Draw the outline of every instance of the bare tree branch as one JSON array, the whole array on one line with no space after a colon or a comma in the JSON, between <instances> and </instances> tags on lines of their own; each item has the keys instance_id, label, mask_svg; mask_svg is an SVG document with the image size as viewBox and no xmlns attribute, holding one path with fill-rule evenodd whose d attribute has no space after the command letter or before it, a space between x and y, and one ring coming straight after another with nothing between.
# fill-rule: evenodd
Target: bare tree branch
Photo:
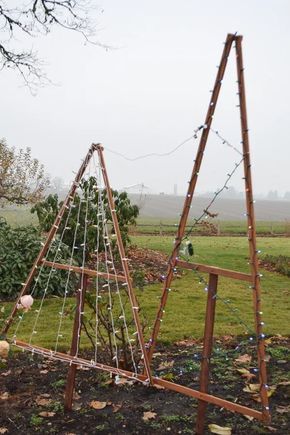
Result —
<instances>
[{"instance_id":1,"label":"bare tree branch","mask_svg":"<svg viewBox=\"0 0 290 435\"><path fill-rule=\"evenodd\" d=\"M85 41L99 46L106 49L111 48L93 39L95 32L92 24L89 18L89 13L94 9L91 0L28 0L20 6L12 6L10 1L0 0L0 70L8 68L14 69L20 74L25 84L33 91L44 84L49 81L43 70L43 64L40 60L37 53L31 50L19 50L11 47L12 43L21 35L30 38L34 38L40 35L47 35L54 27L58 27L68 30L76 32L81 34Z\"/></svg>"}]
</instances>

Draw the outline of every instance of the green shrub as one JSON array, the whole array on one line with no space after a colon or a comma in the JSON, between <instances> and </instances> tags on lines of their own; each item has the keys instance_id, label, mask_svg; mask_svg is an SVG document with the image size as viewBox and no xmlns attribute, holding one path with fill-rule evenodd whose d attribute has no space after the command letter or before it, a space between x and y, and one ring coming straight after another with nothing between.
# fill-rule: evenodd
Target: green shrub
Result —
<instances>
[{"instance_id":1,"label":"green shrub","mask_svg":"<svg viewBox=\"0 0 290 435\"><path fill-rule=\"evenodd\" d=\"M103 240L103 226L101 221L98 217L100 199L103 203L104 207L104 213L110 232L114 234L114 229L112 225L112 219L108 203L108 199L106 190L99 191L97 188L97 181L95 177L91 176L88 180L82 180L80 186L81 190L80 194L76 194L73 202L74 206L70 211L66 211L59 226L61 234L66 224L68 229L64 232L63 239L64 243L69 246L73 245L74 238L76 235L75 245L80 246L83 242L86 230L86 258L87 260L96 247L96 226L98 226L99 238L99 251L104 251ZM119 192L115 190L111 190L114 200L116 213L124 246L130 241L129 236L129 225L136 225L136 219L139 213L139 209L137 205L132 205L126 192ZM36 213L41 231L48 231L52 225L63 203L59 202L58 195L49 195L42 201L34 205L31 210L31 213ZM82 264L82 252L74 257ZM80 227L75 235L75 229L78 222ZM112 243L114 249L116 242L114 239Z\"/></svg>"},{"instance_id":2,"label":"green shrub","mask_svg":"<svg viewBox=\"0 0 290 435\"><path fill-rule=\"evenodd\" d=\"M275 271L284 275L290 277L290 257L285 256L281 255L276 256L270 255L265 255L262 260L264 265L270 265Z\"/></svg>"},{"instance_id":3,"label":"green shrub","mask_svg":"<svg viewBox=\"0 0 290 435\"><path fill-rule=\"evenodd\" d=\"M0 299L15 299L21 290L22 284L25 281L35 259L38 254L41 247L41 236L39 232L35 227L31 226L12 228L8 225L4 219L0 217L0 274L1 278L0 283ZM47 285L50 268L43 268L36 285L34 295L36 297L43 293L44 286L48 287L47 294L54 295L62 295L67 277L67 272L58 270L53 273ZM59 243L57 238L53 244L47 259L51 261L55 258L57 252L56 260L63 263L70 255L69 249L65 244L60 244L60 250L56 251ZM75 282L75 278L72 274L67 291L72 292Z\"/></svg>"}]
</instances>

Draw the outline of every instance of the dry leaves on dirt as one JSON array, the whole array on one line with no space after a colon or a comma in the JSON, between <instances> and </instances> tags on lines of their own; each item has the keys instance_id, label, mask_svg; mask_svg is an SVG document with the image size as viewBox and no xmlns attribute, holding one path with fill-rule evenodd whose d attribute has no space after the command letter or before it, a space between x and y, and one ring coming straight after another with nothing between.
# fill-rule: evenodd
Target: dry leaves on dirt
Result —
<instances>
[{"instance_id":1,"label":"dry leaves on dirt","mask_svg":"<svg viewBox=\"0 0 290 435\"><path fill-rule=\"evenodd\" d=\"M282 381L277 384L279 386L286 386L290 385L290 381Z\"/></svg>"},{"instance_id":2,"label":"dry leaves on dirt","mask_svg":"<svg viewBox=\"0 0 290 435\"><path fill-rule=\"evenodd\" d=\"M250 355L246 354L245 354L243 355L242 355L236 359L235 360L236 363L239 364L249 364L251 362L252 358Z\"/></svg>"},{"instance_id":3,"label":"dry leaves on dirt","mask_svg":"<svg viewBox=\"0 0 290 435\"><path fill-rule=\"evenodd\" d=\"M268 398L272 396L276 390L277 387L276 386L272 386L267 389L267 396ZM261 403L261 398L259 394L254 394L252 397L252 399L259 403Z\"/></svg>"},{"instance_id":4,"label":"dry leaves on dirt","mask_svg":"<svg viewBox=\"0 0 290 435\"><path fill-rule=\"evenodd\" d=\"M219 435L231 435L232 432L230 427L222 427L218 425L214 424L209 424L208 426L211 433L213 433Z\"/></svg>"},{"instance_id":5,"label":"dry leaves on dirt","mask_svg":"<svg viewBox=\"0 0 290 435\"><path fill-rule=\"evenodd\" d=\"M261 386L259 385L261 384L248 384L247 386L243 388L243 391L247 393L253 394L259 391L260 391Z\"/></svg>"},{"instance_id":6,"label":"dry leaves on dirt","mask_svg":"<svg viewBox=\"0 0 290 435\"><path fill-rule=\"evenodd\" d=\"M286 406L280 406L280 405L276 407L276 412L280 414L289 413L290 413L290 405Z\"/></svg>"},{"instance_id":7,"label":"dry leaves on dirt","mask_svg":"<svg viewBox=\"0 0 290 435\"><path fill-rule=\"evenodd\" d=\"M7 400L9 397L9 393L7 392L3 392L5 393L1 393L0 396L0 400Z\"/></svg>"},{"instance_id":8,"label":"dry leaves on dirt","mask_svg":"<svg viewBox=\"0 0 290 435\"><path fill-rule=\"evenodd\" d=\"M118 412L122 407L122 403L118 403L116 404L112 404L112 408L113 412L114 413Z\"/></svg>"},{"instance_id":9,"label":"dry leaves on dirt","mask_svg":"<svg viewBox=\"0 0 290 435\"><path fill-rule=\"evenodd\" d=\"M51 404L52 403L52 399L46 398L50 396L47 394L43 395L39 396L35 399L35 403L39 406L47 406Z\"/></svg>"},{"instance_id":10,"label":"dry leaves on dirt","mask_svg":"<svg viewBox=\"0 0 290 435\"><path fill-rule=\"evenodd\" d=\"M9 370L6 372L1 373L1 376L7 377L8 376L11 374L11 370Z\"/></svg>"},{"instance_id":11,"label":"dry leaves on dirt","mask_svg":"<svg viewBox=\"0 0 290 435\"><path fill-rule=\"evenodd\" d=\"M143 413L143 418L142 416L143 421L147 421L153 419L155 419L157 414L157 413L151 411L147 411Z\"/></svg>"},{"instance_id":12,"label":"dry leaves on dirt","mask_svg":"<svg viewBox=\"0 0 290 435\"><path fill-rule=\"evenodd\" d=\"M238 368L237 371L242 375L240 376L244 378L248 381L249 381L256 377L256 375L250 372L248 369L244 368Z\"/></svg>"},{"instance_id":13,"label":"dry leaves on dirt","mask_svg":"<svg viewBox=\"0 0 290 435\"><path fill-rule=\"evenodd\" d=\"M89 405L92 408L98 410L104 409L107 405L107 402L93 401L91 401Z\"/></svg>"},{"instance_id":14,"label":"dry leaves on dirt","mask_svg":"<svg viewBox=\"0 0 290 435\"><path fill-rule=\"evenodd\" d=\"M52 417L55 415L55 412L43 411L38 414L39 416L47 418Z\"/></svg>"},{"instance_id":15,"label":"dry leaves on dirt","mask_svg":"<svg viewBox=\"0 0 290 435\"><path fill-rule=\"evenodd\" d=\"M174 360L170 361L165 361L159 365L159 368L158 366L157 371L165 370L169 368L172 368L174 364Z\"/></svg>"},{"instance_id":16,"label":"dry leaves on dirt","mask_svg":"<svg viewBox=\"0 0 290 435\"><path fill-rule=\"evenodd\" d=\"M0 427L0 434L4 434L8 432L8 429L3 427Z\"/></svg>"},{"instance_id":17,"label":"dry leaves on dirt","mask_svg":"<svg viewBox=\"0 0 290 435\"><path fill-rule=\"evenodd\" d=\"M114 383L117 385L133 385L134 383L135 382L126 378L121 378L123 377L116 376L114 380Z\"/></svg>"}]
</instances>

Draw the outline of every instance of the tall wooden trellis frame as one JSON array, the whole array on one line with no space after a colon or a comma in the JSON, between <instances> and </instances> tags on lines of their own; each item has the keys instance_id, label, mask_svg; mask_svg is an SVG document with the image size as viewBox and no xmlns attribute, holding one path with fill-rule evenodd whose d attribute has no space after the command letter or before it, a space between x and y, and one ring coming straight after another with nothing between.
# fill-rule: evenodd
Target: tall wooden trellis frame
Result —
<instances>
[{"instance_id":1,"label":"tall wooden trellis frame","mask_svg":"<svg viewBox=\"0 0 290 435\"><path fill-rule=\"evenodd\" d=\"M228 34L225 43L203 128L180 220L173 250L170 257L159 308L154 325L150 341L149 361L151 361L155 347L172 280L177 267L192 270L209 273L209 280L205 322L204 337L200 378L200 394L206 394L208 397L199 397L195 394L190 395L199 398L196 434L203 433L207 403L212 403L242 414L248 415L264 422L269 422L270 418L267 388L267 377L265 355L265 350L261 305L261 299L260 276L258 268L258 261L256 241L256 230L252 181L249 140L246 101L244 71L242 48L242 35ZM179 260L178 256L185 231L191 205L209 134L230 52L234 42L235 46L238 92L243 155L248 234L251 273L249 274L239 272L201 264L191 263ZM209 380L209 366L213 343L213 336L217 289L219 276L250 282L253 290L253 301L259 375L262 411L258 411L229 402L222 404L216 397L207 395Z\"/></svg>"},{"instance_id":2,"label":"tall wooden trellis frame","mask_svg":"<svg viewBox=\"0 0 290 435\"><path fill-rule=\"evenodd\" d=\"M107 371L117 375L133 378L148 383L153 386L161 386L199 400L196 430L196 434L202 434L204 430L206 408L208 403L245 415L253 417L264 422L270 422L267 388L267 378L265 360L264 334L262 330L260 277L258 269L258 261L256 243L256 234L248 130L242 48L242 35L228 34L225 43L200 140L181 216L173 250L169 261L160 304L148 346L145 345L138 312L139 308L133 289L119 227L103 154L103 148L100 144L92 145L77 174L70 190L39 254L29 274L11 314L7 320L2 332L6 334L17 312L17 305L21 297L26 294L32 282L38 267L44 262L46 266L62 269L72 269L76 273L80 274L80 279L82 292L77 294L77 309L75 317L70 354L56 352L37 346L33 346L34 351L39 351L42 355L62 360L70 363L65 396L65 408L71 410L77 365L81 365ZM118 276L120 280L127 283L129 297L137 332L144 365L144 374L138 374L112 366L99 363L93 363L85 359L73 355L79 339L77 332L79 328L84 301L84 296L89 278L96 276L96 270L47 262L44 257L54 237L65 212L75 195L80 181L94 152L98 154L105 186L108 193L108 201L117 240L124 276ZM235 42L237 74L238 79L244 171L251 273L248 274L203 264L191 263L179 260L178 255L185 232L186 225L209 133L228 59L231 48ZM262 410L260 411L217 397L208 393L210 359L212 350L216 299L219 276L245 281L251 284L253 291L253 300L260 386L260 393ZM192 270L209 273L209 280L205 320L204 339L200 376L200 391L190 388L152 376L151 363L174 272L177 267ZM15 340L14 344L31 351L32 346L22 341Z\"/></svg>"}]
</instances>

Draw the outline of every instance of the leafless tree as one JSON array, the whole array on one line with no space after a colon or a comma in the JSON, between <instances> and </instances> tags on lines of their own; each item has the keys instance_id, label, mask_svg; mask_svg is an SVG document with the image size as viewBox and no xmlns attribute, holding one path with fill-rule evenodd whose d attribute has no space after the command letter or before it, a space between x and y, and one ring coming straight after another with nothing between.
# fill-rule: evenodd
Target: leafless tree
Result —
<instances>
[{"instance_id":1,"label":"leafless tree","mask_svg":"<svg viewBox=\"0 0 290 435\"><path fill-rule=\"evenodd\" d=\"M23 2L14 0L0 0L0 69L9 68L17 70L20 74L25 84L34 89L43 84L48 80L43 70L43 62L38 58L38 53L30 49L22 49L22 42L19 49L19 42L25 40L25 37L33 38L39 35L47 35L54 27L58 27L80 33L85 40L94 44L107 48L107 46L93 40L94 32L93 25L88 16L94 7L91 0L23 0Z\"/></svg>"}]
</instances>

